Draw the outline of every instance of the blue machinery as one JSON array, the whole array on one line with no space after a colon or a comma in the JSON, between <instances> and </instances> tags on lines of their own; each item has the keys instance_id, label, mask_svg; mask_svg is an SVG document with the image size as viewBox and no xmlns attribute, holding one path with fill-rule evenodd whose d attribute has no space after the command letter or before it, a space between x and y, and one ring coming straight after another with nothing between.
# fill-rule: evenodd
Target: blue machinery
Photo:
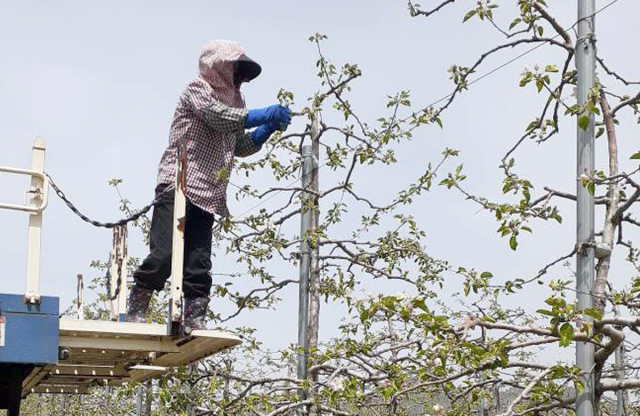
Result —
<instances>
[{"instance_id":1,"label":"blue machinery","mask_svg":"<svg viewBox=\"0 0 640 416\"><path fill-rule=\"evenodd\" d=\"M117 386L127 382L140 381L157 376L176 366L191 364L224 349L240 344L240 339L235 335L221 331L198 330L185 334L182 329L182 274L184 239L182 223L185 209L184 184L184 157L178 157L176 181L171 291L168 325L122 322L126 312L127 284L126 267L117 267L127 264L127 225L114 228L114 243L111 255L111 289L115 299L111 303L111 321L84 321L81 301L78 308L78 319L60 318L59 297L39 295L40 244L43 214L48 202L48 180L44 172L45 143L37 138L33 145L33 164L30 170L0 166L0 172L31 176L29 201L22 205L0 203L0 209L23 211L29 213L26 289L24 294L12 294L0 293L0 409L8 409L8 416L19 416L21 400L31 393L87 394L92 386L106 385ZM84 297L79 289L78 300Z\"/></svg>"}]
</instances>

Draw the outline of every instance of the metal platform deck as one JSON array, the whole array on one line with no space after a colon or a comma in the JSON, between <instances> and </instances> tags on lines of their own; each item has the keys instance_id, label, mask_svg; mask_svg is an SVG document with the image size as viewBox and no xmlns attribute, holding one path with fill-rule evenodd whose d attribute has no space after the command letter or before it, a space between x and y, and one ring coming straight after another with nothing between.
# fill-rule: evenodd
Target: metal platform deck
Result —
<instances>
[{"instance_id":1,"label":"metal platform deck","mask_svg":"<svg viewBox=\"0 0 640 416\"><path fill-rule=\"evenodd\" d=\"M60 322L60 347L69 350L68 358L60 360L58 364L35 368L23 383L23 398L32 392L41 393L58 393L83 394L88 392L89 387L97 385L120 385L125 382L140 381L159 375L173 367L191 364L227 348L240 344L241 340L236 335L222 331L206 330L193 331L189 336L182 338L167 335L167 326L159 324L133 323L105 321L90 321L63 319Z\"/></svg>"}]
</instances>

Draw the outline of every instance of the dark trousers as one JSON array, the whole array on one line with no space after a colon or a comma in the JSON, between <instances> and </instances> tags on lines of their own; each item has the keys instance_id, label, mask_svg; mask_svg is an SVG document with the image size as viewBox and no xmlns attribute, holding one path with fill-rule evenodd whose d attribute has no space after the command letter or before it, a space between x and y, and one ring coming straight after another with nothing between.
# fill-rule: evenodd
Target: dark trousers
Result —
<instances>
[{"instance_id":1,"label":"dark trousers","mask_svg":"<svg viewBox=\"0 0 640 416\"><path fill-rule=\"evenodd\" d=\"M212 230L214 218L213 214L204 211L187 200L186 207L185 242L185 255L183 289L185 297L189 298L209 296L212 283L210 272L212 265L211 260ZM174 196L174 190L163 193L153 210L150 233L150 253L135 272L133 277L137 286L145 289L162 290L171 272ZM158 185L155 191L158 196L168 185Z\"/></svg>"}]
</instances>

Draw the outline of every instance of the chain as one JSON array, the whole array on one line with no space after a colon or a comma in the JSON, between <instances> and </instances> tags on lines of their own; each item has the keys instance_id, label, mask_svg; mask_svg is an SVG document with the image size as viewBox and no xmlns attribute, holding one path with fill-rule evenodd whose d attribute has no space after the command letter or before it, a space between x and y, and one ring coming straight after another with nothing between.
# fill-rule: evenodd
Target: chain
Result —
<instances>
[{"instance_id":1,"label":"chain","mask_svg":"<svg viewBox=\"0 0 640 416\"><path fill-rule=\"evenodd\" d=\"M59 198L66 204L69 209L84 221L94 226L98 227L109 228L109 229L125 225L130 222L135 221L145 214L155 205L159 202L161 196L175 188L174 184L169 185L164 189L153 199L151 203L145 206L128 217L115 222L100 222L91 219L79 211L71 201L67 198L65 194L56 184L48 173L45 173L51 186L54 190ZM111 277L111 270L112 259L111 254L107 263L105 279L106 279L107 300L113 301L117 299L119 295L122 282L122 269L123 265L121 259L116 259L117 263L117 273L118 277L115 291L112 296Z\"/></svg>"},{"instance_id":2,"label":"chain","mask_svg":"<svg viewBox=\"0 0 640 416\"><path fill-rule=\"evenodd\" d=\"M174 189L175 185L171 184L156 196L153 201L128 217L115 222L101 222L93 220L80 212L71 201L67 198L65 194L55 183L49 174L45 173L51 186L54 190L59 198L66 204L68 208L84 221L96 227L111 228L118 226L124 225L130 222L135 221L148 212L159 200L163 194Z\"/></svg>"},{"instance_id":3,"label":"chain","mask_svg":"<svg viewBox=\"0 0 640 416\"><path fill-rule=\"evenodd\" d=\"M113 301L117 299L120 291L121 279L120 266L119 264L118 277L118 281L117 281L115 293L111 296L111 271L110 273L111 265L111 254L107 263L106 275L105 276L106 282L107 300Z\"/></svg>"}]
</instances>

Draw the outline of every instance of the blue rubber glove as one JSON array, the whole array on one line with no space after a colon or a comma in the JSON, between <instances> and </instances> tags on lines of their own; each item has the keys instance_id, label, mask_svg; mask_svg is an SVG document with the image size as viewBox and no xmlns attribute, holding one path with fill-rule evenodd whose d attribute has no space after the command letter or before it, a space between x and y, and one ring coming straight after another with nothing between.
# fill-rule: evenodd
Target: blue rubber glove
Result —
<instances>
[{"instance_id":1,"label":"blue rubber glove","mask_svg":"<svg viewBox=\"0 0 640 416\"><path fill-rule=\"evenodd\" d=\"M264 124L257 127L252 133L250 138L254 144L258 147L260 147L266 142L276 129L276 126L272 124Z\"/></svg>"},{"instance_id":2,"label":"blue rubber glove","mask_svg":"<svg viewBox=\"0 0 640 416\"><path fill-rule=\"evenodd\" d=\"M283 131L287 128L291 121L291 112L288 108L278 105L274 105L261 109L255 109L249 110L246 118L244 128L251 128L267 124L271 124L278 129Z\"/></svg>"}]
</instances>

